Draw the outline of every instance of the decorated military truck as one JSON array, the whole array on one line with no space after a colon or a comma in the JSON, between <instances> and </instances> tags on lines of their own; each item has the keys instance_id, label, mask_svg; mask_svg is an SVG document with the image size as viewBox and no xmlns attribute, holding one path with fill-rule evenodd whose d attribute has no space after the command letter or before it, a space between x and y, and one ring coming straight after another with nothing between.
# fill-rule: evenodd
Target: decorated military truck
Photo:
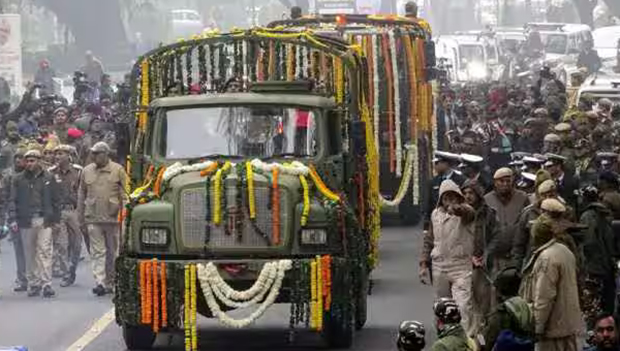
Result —
<instances>
[{"instance_id":1,"label":"decorated military truck","mask_svg":"<svg viewBox=\"0 0 620 351\"><path fill-rule=\"evenodd\" d=\"M268 27L291 31L313 30L317 34L340 38L358 47L368 66L368 74L363 80L369 90L369 105L374 134L375 146L379 158L382 213L397 213L405 224L415 224L420 218L426 187L432 176L431 154L435 148L433 144L436 125L433 120L432 88L430 82L434 77L435 65L435 49L431 37L430 26L422 19L412 19L396 16L358 15L339 14L312 16L291 20L283 20L270 23Z\"/></svg>"},{"instance_id":2,"label":"decorated military truck","mask_svg":"<svg viewBox=\"0 0 620 351\"><path fill-rule=\"evenodd\" d=\"M186 350L198 350L197 314L218 320L222 325L238 329L253 324L274 303L290 303L289 331L305 327L320 333L330 347L350 347L355 329L361 329L366 321L368 273L376 258L380 216L378 169L369 110L365 59L345 42L304 32L290 33L261 29L224 34L210 34L154 50L139 58L132 72L132 110L136 120L127 167L133 190L122 219L123 232L120 256L116 262L116 317L129 350L150 348L159 332L184 331ZM227 312L240 309L246 313L246 318L234 317Z\"/></svg>"}]
</instances>

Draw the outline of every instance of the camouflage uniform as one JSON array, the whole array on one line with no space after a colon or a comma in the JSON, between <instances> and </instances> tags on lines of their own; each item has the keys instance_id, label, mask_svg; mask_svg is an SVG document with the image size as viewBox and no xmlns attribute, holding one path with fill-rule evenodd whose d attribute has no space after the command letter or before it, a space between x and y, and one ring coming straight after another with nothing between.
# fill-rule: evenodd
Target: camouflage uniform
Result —
<instances>
[{"instance_id":1,"label":"camouflage uniform","mask_svg":"<svg viewBox=\"0 0 620 351\"><path fill-rule=\"evenodd\" d=\"M468 338L463 327L459 324L448 324L443 326L442 330L439 331L438 335L438 339L433 345L431 351L474 351L476 347L472 339Z\"/></svg>"}]
</instances>

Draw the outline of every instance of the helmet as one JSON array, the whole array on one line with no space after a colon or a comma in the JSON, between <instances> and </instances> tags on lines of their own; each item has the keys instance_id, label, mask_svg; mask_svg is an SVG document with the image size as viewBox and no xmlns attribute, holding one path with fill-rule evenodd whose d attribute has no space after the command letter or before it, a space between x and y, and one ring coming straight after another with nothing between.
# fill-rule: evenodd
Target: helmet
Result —
<instances>
[{"instance_id":1,"label":"helmet","mask_svg":"<svg viewBox=\"0 0 620 351\"><path fill-rule=\"evenodd\" d=\"M435 315L442 323L447 324L451 324L460 323L461 317L459 309L457 304L452 298L441 298L434 303L433 308Z\"/></svg>"},{"instance_id":2,"label":"helmet","mask_svg":"<svg viewBox=\"0 0 620 351\"><path fill-rule=\"evenodd\" d=\"M424 326L421 322L417 321L404 321L400 324L398 334L397 345L399 351L420 351L424 349L425 345L425 330Z\"/></svg>"}]
</instances>

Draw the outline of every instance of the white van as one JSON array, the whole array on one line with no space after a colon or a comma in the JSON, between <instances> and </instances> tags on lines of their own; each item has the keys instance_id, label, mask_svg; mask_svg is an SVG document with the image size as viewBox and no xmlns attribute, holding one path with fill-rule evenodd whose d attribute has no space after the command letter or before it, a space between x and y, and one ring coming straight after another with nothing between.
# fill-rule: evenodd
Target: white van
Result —
<instances>
[{"instance_id":1,"label":"white van","mask_svg":"<svg viewBox=\"0 0 620 351\"><path fill-rule=\"evenodd\" d=\"M569 77L573 72L577 71L577 61L579 54L584 48L587 43L593 44L594 41L591 28L587 25L583 24L553 23L527 23L526 28L531 31L535 30L539 32L545 49L545 63L550 66L560 81L567 83Z\"/></svg>"},{"instance_id":2,"label":"white van","mask_svg":"<svg viewBox=\"0 0 620 351\"><path fill-rule=\"evenodd\" d=\"M170 37L169 40L174 41L182 38L187 39L195 35L200 35L204 28L204 24L200 15L197 11L188 9L177 9L169 12Z\"/></svg>"},{"instance_id":3,"label":"white van","mask_svg":"<svg viewBox=\"0 0 620 351\"><path fill-rule=\"evenodd\" d=\"M483 81L496 80L499 75L497 71L499 60L499 54L497 46L494 41L488 38L476 35L462 34L464 35L452 35L440 36L435 39L436 58L446 60L447 64L451 66L449 74L449 79L454 82L462 83L472 81Z\"/></svg>"}]
</instances>

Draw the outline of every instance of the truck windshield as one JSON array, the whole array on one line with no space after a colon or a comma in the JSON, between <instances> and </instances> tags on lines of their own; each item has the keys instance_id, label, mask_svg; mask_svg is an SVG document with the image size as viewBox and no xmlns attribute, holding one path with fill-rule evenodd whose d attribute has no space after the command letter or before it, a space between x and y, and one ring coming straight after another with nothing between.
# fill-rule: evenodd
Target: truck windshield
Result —
<instances>
[{"instance_id":1,"label":"truck windshield","mask_svg":"<svg viewBox=\"0 0 620 351\"><path fill-rule=\"evenodd\" d=\"M467 44L469 45L459 45L459 47L461 62L474 63L480 63L484 64L485 60L485 54L483 45Z\"/></svg>"},{"instance_id":2,"label":"truck windshield","mask_svg":"<svg viewBox=\"0 0 620 351\"><path fill-rule=\"evenodd\" d=\"M565 54L567 46L567 36L564 34L549 34L541 33L542 39L544 43L546 53L553 54Z\"/></svg>"},{"instance_id":3,"label":"truck windshield","mask_svg":"<svg viewBox=\"0 0 620 351\"><path fill-rule=\"evenodd\" d=\"M168 159L190 159L218 155L265 158L289 155L304 157L316 155L316 119L321 111L293 107L254 106L203 107L167 110L164 119L160 153Z\"/></svg>"}]
</instances>

